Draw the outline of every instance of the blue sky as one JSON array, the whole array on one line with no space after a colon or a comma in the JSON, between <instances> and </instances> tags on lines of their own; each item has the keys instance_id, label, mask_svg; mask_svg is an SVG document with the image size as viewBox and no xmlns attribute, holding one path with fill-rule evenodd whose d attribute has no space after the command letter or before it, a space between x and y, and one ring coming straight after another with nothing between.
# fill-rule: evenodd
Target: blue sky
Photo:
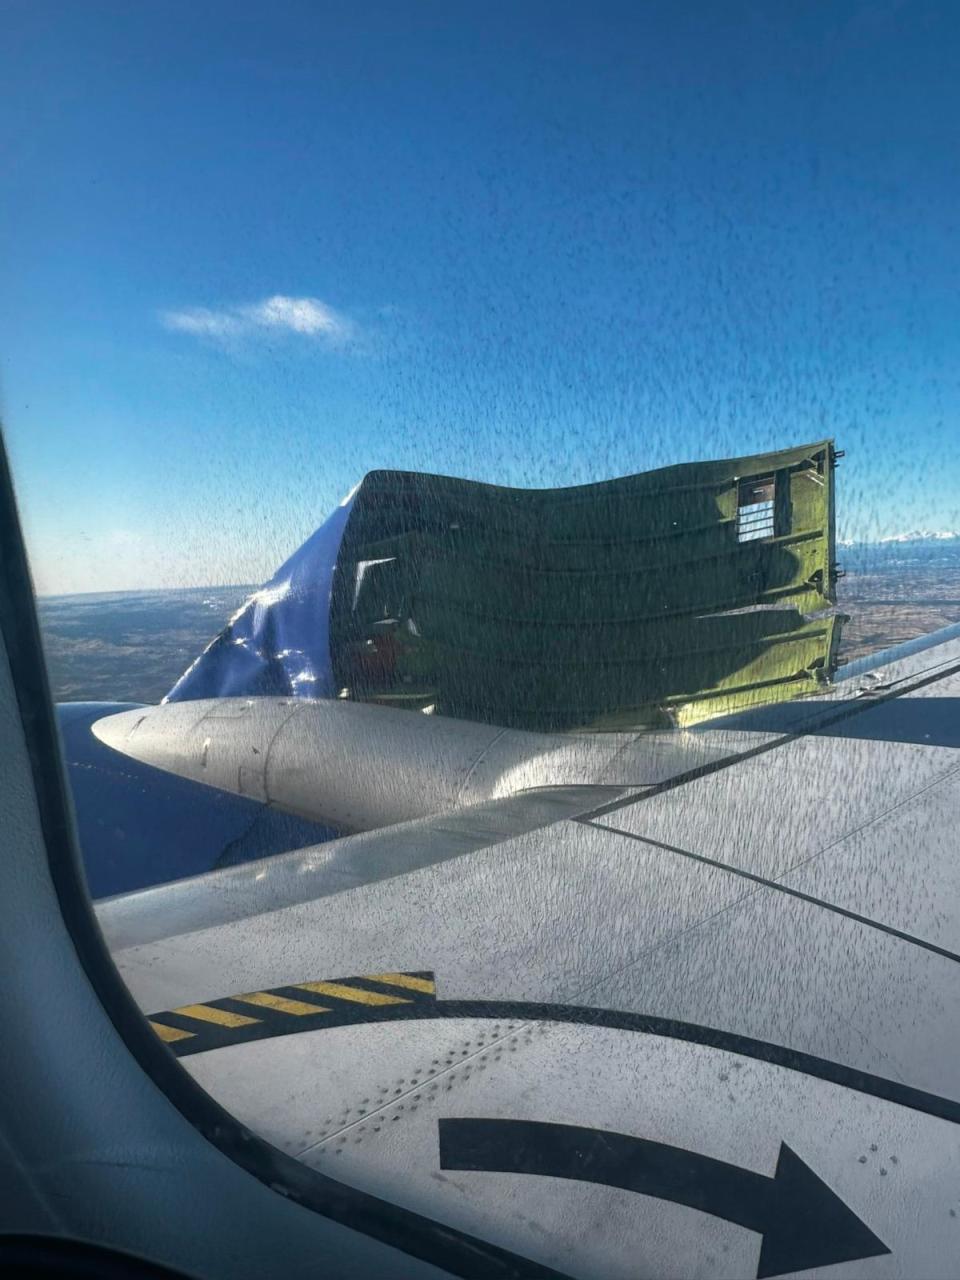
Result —
<instances>
[{"instance_id":1,"label":"blue sky","mask_svg":"<svg viewBox=\"0 0 960 1280\"><path fill-rule=\"evenodd\" d=\"M40 592L263 580L368 468L388 466L428 469L514 484L569 484L695 458L741 453L834 435L848 453L840 474L840 533L871 537L916 526L960 528L960 76L960 7L953 3L539 3L156 2L5 0L0 75L1 406Z\"/></svg>"}]
</instances>

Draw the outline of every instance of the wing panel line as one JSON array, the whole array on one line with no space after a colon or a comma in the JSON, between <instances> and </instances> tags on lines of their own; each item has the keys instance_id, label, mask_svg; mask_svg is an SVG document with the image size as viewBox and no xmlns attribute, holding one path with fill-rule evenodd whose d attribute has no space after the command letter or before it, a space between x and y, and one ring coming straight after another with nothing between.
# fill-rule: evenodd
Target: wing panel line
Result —
<instances>
[{"instance_id":1,"label":"wing panel line","mask_svg":"<svg viewBox=\"0 0 960 1280\"><path fill-rule=\"evenodd\" d=\"M960 962L960 955L929 941L810 894L727 863L704 855L617 827L586 818L572 819L598 830L606 831L729 873L763 887L788 895L927 950L951 961ZM828 850L831 844L810 858L788 869L784 874L791 874ZM959 766L944 777L952 777L960 770ZM916 799L917 792L901 803ZM844 839L855 832L844 834ZM936 783L944 781L942 776ZM734 906L744 899L738 899Z\"/></svg>"}]
</instances>

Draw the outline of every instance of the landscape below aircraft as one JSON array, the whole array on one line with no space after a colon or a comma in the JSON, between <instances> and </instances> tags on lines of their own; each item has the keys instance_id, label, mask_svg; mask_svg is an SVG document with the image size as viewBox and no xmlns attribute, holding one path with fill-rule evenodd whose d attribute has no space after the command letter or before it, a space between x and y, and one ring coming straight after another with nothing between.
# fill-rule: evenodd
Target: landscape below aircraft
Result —
<instances>
[{"instance_id":1,"label":"landscape below aircraft","mask_svg":"<svg viewBox=\"0 0 960 1280\"><path fill-rule=\"evenodd\" d=\"M673 467L596 485L528 492L409 473L373 472L241 611L157 706L77 705L58 708L82 851L102 939L149 1027L142 1051L181 1067L227 1114L205 1136L294 1202L390 1247L376 1262L343 1252L343 1274L575 1277L955 1277L960 1249L960 1003L960 873L954 831L960 793L960 626L838 667L833 444L827 441L774 454ZM185 1261L171 1244L160 1261Z\"/></svg>"}]
</instances>

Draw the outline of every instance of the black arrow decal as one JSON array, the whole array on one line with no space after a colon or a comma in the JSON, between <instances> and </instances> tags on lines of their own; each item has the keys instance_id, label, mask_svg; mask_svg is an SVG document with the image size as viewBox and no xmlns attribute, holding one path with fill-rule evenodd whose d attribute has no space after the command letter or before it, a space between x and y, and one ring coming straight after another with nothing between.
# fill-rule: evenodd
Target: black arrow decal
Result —
<instances>
[{"instance_id":1,"label":"black arrow decal","mask_svg":"<svg viewBox=\"0 0 960 1280\"><path fill-rule=\"evenodd\" d=\"M890 1253L888 1249L827 1185L783 1142L773 1178L684 1149L619 1133L574 1126L529 1121L473 1118L439 1120L440 1167L447 1170L523 1173L604 1184L689 1206L759 1233L762 1237L757 1279Z\"/></svg>"}]
</instances>

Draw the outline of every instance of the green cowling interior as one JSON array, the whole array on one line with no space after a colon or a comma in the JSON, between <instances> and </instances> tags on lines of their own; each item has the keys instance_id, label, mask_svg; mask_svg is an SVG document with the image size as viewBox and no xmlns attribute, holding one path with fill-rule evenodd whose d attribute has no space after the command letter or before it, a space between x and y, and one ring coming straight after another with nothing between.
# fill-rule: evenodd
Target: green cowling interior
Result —
<instances>
[{"instance_id":1,"label":"green cowling interior","mask_svg":"<svg viewBox=\"0 0 960 1280\"><path fill-rule=\"evenodd\" d=\"M813 693L833 670L843 617L835 612L834 519L834 448L828 442L747 458L688 463L590 485L551 490L520 490L419 473L380 471L368 474L356 495L339 553L331 609L331 654L340 696L533 730L605 730L683 724L758 704Z\"/></svg>"}]
</instances>

